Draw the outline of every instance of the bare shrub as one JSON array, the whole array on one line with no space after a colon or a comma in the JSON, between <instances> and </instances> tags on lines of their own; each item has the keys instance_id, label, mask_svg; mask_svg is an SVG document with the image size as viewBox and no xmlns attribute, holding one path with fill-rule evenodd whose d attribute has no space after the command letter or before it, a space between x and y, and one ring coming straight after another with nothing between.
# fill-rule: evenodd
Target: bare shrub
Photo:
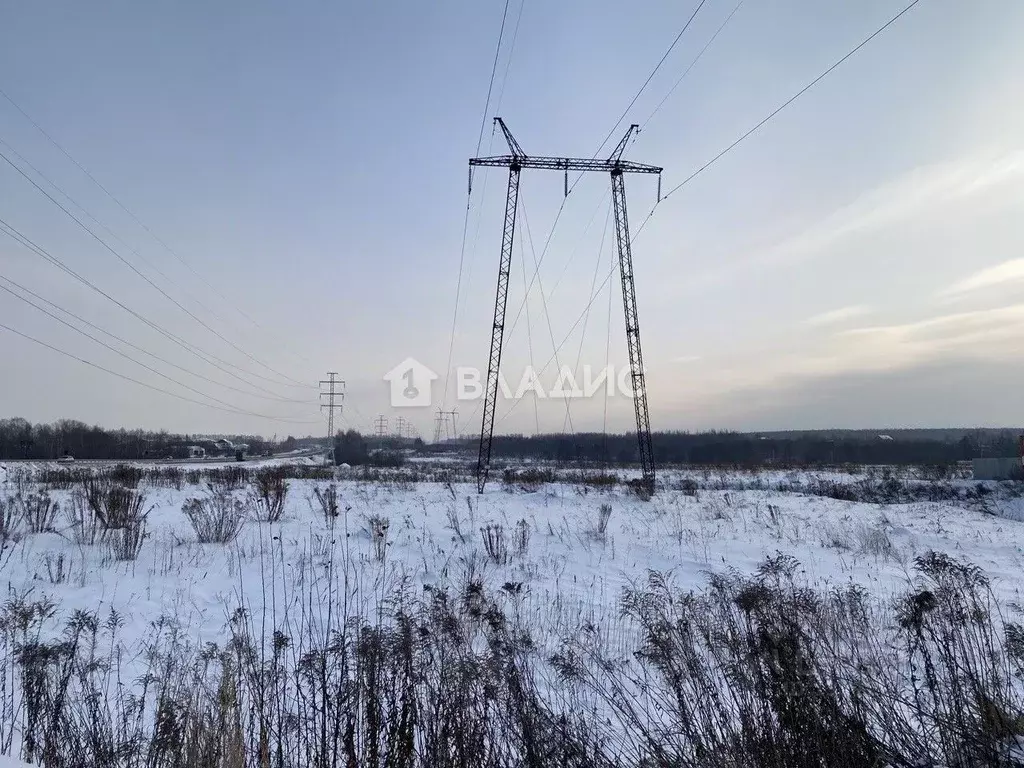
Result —
<instances>
[{"instance_id":1,"label":"bare shrub","mask_svg":"<svg viewBox=\"0 0 1024 768\"><path fill-rule=\"evenodd\" d=\"M654 490L651 484L640 478L629 480L626 486L631 493L639 499L643 501L650 501L653 497Z\"/></svg>"},{"instance_id":2,"label":"bare shrub","mask_svg":"<svg viewBox=\"0 0 1024 768\"><path fill-rule=\"evenodd\" d=\"M987 581L978 568L933 552L915 561L916 583L895 605L873 601L861 587L851 585L820 594L798 581L799 563L785 554L768 559L751 578L732 573L712 576L703 592L679 593L659 574L652 574L646 586L627 590L622 609L641 629L643 642L634 656L640 667L624 667L605 654L593 634L581 633L550 659L564 682L595 694L614 715L619 731L640 736L632 746L643 765L786 766L849 768L870 765L1018 765L1017 744L1024 732L1021 691L1012 679L1014 643L1024 648L1024 632L1002 628Z\"/></svg>"},{"instance_id":3,"label":"bare shrub","mask_svg":"<svg viewBox=\"0 0 1024 768\"><path fill-rule=\"evenodd\" d=\"M508 549L503 526L497 523L493 523L484 526L480 529L484 548L489 558L496 564L503 565L508 562Z\"/></svg>"},{"instance_id":4,"label":"bare shrub","mask_svg":"<svg viewBox=\"0 0 1024 768\"><path fill-rule=\"evenodd\" d=\"M522 492L531 493L539 491L546 484L555 482L557 478L554 470L542 468L530 468L517 470L513 468L507 468L503 471L502 478L503 487L508 493L518 488Z\"/></svg>"},{"instance_id":5,"label":"bare shrub","mask_svg":"<svg viewBox=\"0 0 1024 768\"><path fill-rule=\"evenodd\" d=\"M890 559L899 560L899 554L889 534L881 524L870 525L861 524L853 531L859 553L872 556L879 559L886 560Z\"/></svg>"},{"instance_id":6,"label":"bare shrub","mask_svg":"<svg viewBox=\"0 0 1024 768\"><path fill-rule=\"evenodd\" d=\"M0 497L0 548L6 547L8 543L17 543L21 537L20 531L23 517L15 497Z\"/></svg>"},{"instance_id":7,"label":"bare shrub","mask_svg":"<svg viewBox=\"0 0 1024 768\"><path fill-rule=\"evenodd\" d=\"M145 476L145 471L140 467L127 464L118 464L103 473L103 476L113 484L122 486L128 488L137 488L139 484Z\"/></svg>"},{"instance_id":8,"label":"bare shrub","mask_svg":"<svg viewBox=\"0 0 1024 768\"><path fill-rule=\"evenodd\" d=\"M283 472L275 467L257 471L254 480L255 487L253 497L259 519L272 523L280 521L284 511L288 485Z\"/></svg>"},{"instance_id":9,"label":"bare shrub","mask_svg":"<svg viewBox=\"0 0 1024 768\"><path fill-rule=\"evenodd\" d=\"M22 539L22 515L14 498L8 497L0 497L0 569L7 564L13 556L16 546Z\"/></svg>"},{"instance_id":10,"label":"bare shrub","mask_svg":"<svg viewBox=\"0 0 1024 768\"><path fill-rule=\"evenodd\" d=\"M244 466L231 465L226 467L220 467L209 469L204 473L208 483L215 491L231 491L241 489L252 480L252 471Z\"/></svg>"},{"instance_id":11,"label":"bare shrub","mask_svg":"<svg viewBox=\"0 0 1024 768\"><path fill-rule=\"evenodd\" d=\"M90 477L84 484L85 499L93 514L99 522L104 531L118 530L131 525L143 516L142 508L145 503L145 495L142 491Z\"/></svg>"},{"instance_id":12,"label":"bare shrub","mask_svg":"<svg viewBox=\"0 0 1024 768\"><path fill-rule=\"evenodd\" d=\"M367 530L370 538L375 559L379 562L383 562L386 555L386 549L388 545L388 535L390 524L390 519L384 516L374 515L367 518Z\"/></svg>"},{"instance_id":13,"label":"bare shrub","mask_svg":"<svg viewBox=\"0 0 1024 768\"><path fill-rule=\"evenodd\" d=\"M141 514L137 517L126 521L122 527L109 529L104 537L115 560L120 561L132 561L136 560L148 535L147 530L147 514Z\"/></svg>"},{"instance_id":14,"label":"bare shrub","mask_svg":"<svg viewBox=\"0 0 1024 768\"><path fill-rule=\"evenodd\" d=\"M59 584L64 583L69 580L71 560L65 553L47 553L44 557L44 563L50 584Z\"/></svg>"},{"instance_id":15,"label":"bare shrub","mask_svg":"<svg viewBox=\"0 0 1024 768\"><path fill-rule=\"evenodd\" d=\"M200 543L226 544L234 540L238 535L244 523L245 517L245 506L228 491L214 491L211 487L211 492L206 498L194 498L186 500L181 509L188 519Z\"/></svg>"},{"instance_id":16,"label":"bare shrub","mask_svg":"<svg viewBox=\"0 0 1024 768\"><path fill-rule=\"evenodd\" d=\"M336 484L332 483L324 486L314 486L313 493L322 514L329 525L333 525L339 514L339 502L338 489Z\"/></svg>"},{"instance_id":17,"label":"bare shrub","mask_svg":"<svg viewBox=\"0 0 1024 768\"><path fill-rule=\"evenodd\" d=\"M52 500L49 494L42 492L15 497L20 509L22 520L30 533L36 533L51 532L55 530L54 526L60 508L58 503Z\"/></svg>"},{"instance_id":18,"label":"bare shrub","mask_svg":"<svg viewBox=\"0 0 1024 768\"><path fill-rule=\"evenodd\" d=\"M527 520L523 518L516 523L513 535L513 544L516 555L522 557L526 555L529 549L530 531L530 527Z\"/></svg>"},{"instance_id":19,"label":"bare shrub","mask_svg":"<svg viewBox=\"0 0 1024 768\"><path fill-rule=\"evenodd\" d=\"M466 544L466 536L462 529L461 521L458 514L457 506L453 500L452 505L446 510L446 514L448 523L448 527L452 530L455 536L462 544Z\"/></svg>"},{"instance_id":20,"label":"bare shrub","mask_svg":"<svg viewBox=\"0 0 1024 768\"><path fill-rule=\"evenodd\" d=\"M605 538L607 533L608 526L612 512L612 507L610 503L602 503L599 508L596 524L596 532L599 538Z\"/></svg>"},{"instance_id":21,"label":"bare shrub","mask_svg":"<svg viewBox=\"0 0 1024 768\"><path fill-rule=\"evenodd\" d=\"M99 521L92 507L87 500L85 492L81 489L77 489L71 493L67 503L64 508L66 522L73 542L80 545L95 545L101 529Z\"/></svg>"}]
</instances>

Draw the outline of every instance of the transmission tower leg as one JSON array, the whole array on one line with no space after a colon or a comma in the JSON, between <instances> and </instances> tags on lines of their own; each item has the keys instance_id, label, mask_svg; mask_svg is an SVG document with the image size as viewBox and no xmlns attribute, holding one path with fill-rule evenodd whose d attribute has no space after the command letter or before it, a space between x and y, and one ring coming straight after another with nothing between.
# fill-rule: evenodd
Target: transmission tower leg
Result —
<instances>
[{"instance_id":1,"label":"transmission tower leg","mask_svg":"<svg viewBox=\"0 0 1024 768\"><path fill-rule=\"evenodd\" d=\"M477 469L478 493L483 493L489 471L498 385L498 378L502 348L508 286L518 202L520 167L514 164L510 166L501 254L494 310L488 368L485 390Z\"/></svg>"},{"instance_id":2,"label":"transmission tower leg","mask_svg":"<svg viewBox=\"0 0 1024 768\"><path fill-rule=\"evenodd\" d=\"M639 452L642 474L642 483L649 493L654 493L655 467L650 428L650 423L641 345L634 280L631 249L623 175L621 171L612 170L611 175L612 195L623 297L626 335L632 380Z\"/></svg>"}]
</instances>

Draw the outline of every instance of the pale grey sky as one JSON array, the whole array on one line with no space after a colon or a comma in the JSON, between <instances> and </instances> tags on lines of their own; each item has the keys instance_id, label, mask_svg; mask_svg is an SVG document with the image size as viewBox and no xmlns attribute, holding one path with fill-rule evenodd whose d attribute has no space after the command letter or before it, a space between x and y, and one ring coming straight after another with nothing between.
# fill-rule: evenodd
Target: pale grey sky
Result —
<instances>
[{"instance_id":1,"label":"pale grey sky","mask_svg":"<svg viewBox=\"0 0 1024 768\"><path fill-rule=\"evenodd\" d=\"M443 389L466 203L466 161L475 151L503 2L349 3L203 2L8 3L0 29L0 87L229 302L226 303L107 197L10 104L0 98L0 152L22 155L122 241L89 220L26 167L24 170L170 296L224 337L214 336L136 274L0 160L0 217L131 309L227 363L242 381L195 356L0 234L0 274L188 372L109 342L166 375L253 414L308 424L209 410L107 375L0 329L3 415L202 432L320 433L315 389L289 386L236 348L292 379L315 384L328 369L348 380L345 423L367 430L378 413L410 419L429 438L433 408L390 410L384 373L411 355L442 375L435 384L435 408ZM925 0L753 136L656 208L633 246L653 426L658 429L1000 425L1020 422L1020 351L1024 349L1024 4L1015 0ZM651 113L737 3L709 0L626 119L643 125L628 158L664 166L667 192L906 5L895 0L747 0L691 72L649 121ZM502 114L527 153L591 156L698 3L512 0L490 114ZM558 364L622 367L626 362L619 283L616 274L595 301L584 324L573 326L612 265L606 177L585 178L567 200L523 314L507 336L503 368L513 387L532 358L538 368L562 345ZM453 366L485 366L506 178L502 170L478 171L473 192ZM525 172L508 310L511 326L562 199L562 178L544 171ZM0 323L146 383L199 399L205 398L134 364L0 291ZM565 404L549 401L498 404L498 430L561 431ZM652 211L656 188L652 178L626 181L634 232ZM574 429L602 429L605 400L574 401L571 411ZM625 397L608 400L608 429L632 428L632 405ZM461 429L479 429L476 402L458 403ZM500 154L505 148L488 121L481 152ZM549 387L558 371L553 364L540 376Z\"/></svg>"}]
</instances>

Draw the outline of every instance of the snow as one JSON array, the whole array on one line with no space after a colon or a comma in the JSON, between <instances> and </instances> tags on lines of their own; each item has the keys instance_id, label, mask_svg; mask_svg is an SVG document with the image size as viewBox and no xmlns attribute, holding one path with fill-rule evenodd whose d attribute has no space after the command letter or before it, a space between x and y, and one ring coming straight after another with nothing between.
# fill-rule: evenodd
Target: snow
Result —
<instances>
[{"instance_id":1,"label":"snow","mask_svg":"<svg viewBox=\"0 0 1024 768\"><path fill-rule=\"evenodd\" d=\"M781 552L797 558L807 579L821 588L855 582L882 598L906 588L914 557L932 549L971 561L984 569L1003 604L1022 604L1020 575L1024 566L1024 506L1021 499L998 498L994 515L975 502L920 502L883 506L773 490L781 482L804 484L821 478L853 483L859 479L839 472L809 474L777 471L757 474L720 472L663 472L664 490L645 502L622 488L604 492L567 483L548 484L533 492L505 490L497 481L480 497L472 484L337 481L343 512L332 526L318 510L312 491L327 481L290 480L285 514L278 524L249 520L236 541L226 545L198 543L181 506L186 500L204 495L202 487L145 487L149 535L136 562L115 562L105 546L76 544L68 531L26 535L0 566L0 577L10 592L50 598L59 608L51 632L76 610L95 611L101 620L113 612L120 618L119 640L128 648L141 648L162 620L173 619L195 645L225 642L232 614L241 606L271 624L303 608L311 594L336 595L343 580L350 605L366 616L398 589L419 590L462 584L472 574L492 590L521 583L515 610L537 630L533 640L550 649L585 623L604 627L613 651L629 654L634 637L619 615L618 602L625 587L644 581L651 570L667 573L682 587L701 588L711 571L752 572L765 558ZM500 524L510 553L507 564L488 558L481 529ZM387 545L379 559L371 531L371 517L388 518ZM15 493L13 476L0 465L0 496ZM601 504L612 505L606 532L597 530ZM705 487L693 494L676 489L688 478ZM517 532L528 531L525 547L516 547ZM63 507L70 491L52 491Z\"/></svg>"},{"instance_id":2,"label":"snow","mask_svg":"<svg viewBox=\"0 0 1024 768\"><path fill-rule=\"evenodd\" d=\"M584 614L592 620L615 617L622 588L644 579L650 569L670 573L681 586L701 587L708 572L732 569L748 573L778 551L797 557L809 579L822 587L854 581L883 596L904 588L914 556L932 549L968 559L986 570L1002 600L1020 602L1018 575L1024 565L1024 524L955 503L918 503L883 506L766 490L702 490L695 496L667 489L647 503L623 490L585 492L569 484L550 484L535 492L506 492L495 482L479 497L471 484L384 484L347 480L338 482L344 512L332 528L314 508L313 481L291 480L284 519L274 524L250 520L236 541L227 545L199 544L180 508L185 500L203 495L201 488L146 488L149 536L136 562L115 563L106 547L78 545L64 532L27 535L0 571L10 589L52 598L66 615L77 609L118 613L124 622L122 638L127 644L142 640L160 617L174 617L199 643L224 641L228 617L242 602L257 614L299 599L297 586L320 579L325 561L343 562L367 608L374 605L382 587L412 584L419 588L461 583L469 569L475 569L488 587L522 583L522 611L533 615L552 642ZM511 555L505 565L487 559L481 528L500 523ZM375 559L368 521L374 515L390 520L385 560ZM597 533L598 509L605 502L613 509L605 535ZM516 525L525 525L530 539L524 552L515 553ZM1007 513L1024 520L1020 499L1007 502ZM726 486L738 479L715 473L711 485ZM54 572L61 556L66 579L56 584ZM66 504L68 491L55 491L54 496ZM887 540L893 546L879 551L877 542Z\"/></svg>"}]
</instances>

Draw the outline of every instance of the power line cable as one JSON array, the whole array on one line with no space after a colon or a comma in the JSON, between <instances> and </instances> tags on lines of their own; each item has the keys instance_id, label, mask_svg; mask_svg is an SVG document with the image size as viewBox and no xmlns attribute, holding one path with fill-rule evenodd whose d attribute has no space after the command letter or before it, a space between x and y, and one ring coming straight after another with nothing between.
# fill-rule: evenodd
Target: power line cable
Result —
<instances>
[{"instance_id":1,"label":"power line cable","mask_svg":"<svg viewBox=\"0 0 1024 768\"><path fill-rule=\"evenodd\" d=\"M535 275L537 272L537 255L534 246L524 200L520 195L519 202L528 241L535 265ZM550 340L553 348L555 347L555 341L551 319L542 284L538 274L538 284L542 300L542 306ZM575 442L575 434L571 414L571 397L564 397L565 403L566 417L563 423L563 434L565 421L567 421ZM557 356L559 349L555 349L554 356L556 364L559 370L559 376L561 376L562 368Z\"/></svg>"},{"instance_id":2,"label":"power line cable","mask_svg":"<svg viewBox=\"0 0 1024 768\"><path fill-rule=\"evenodd\" d=\"M77 280L116 305L202 361L216 368L225 374L253 388L278 397L279 394L247 380L219 364L219 358L186 341L143 316L100 288L94 283L67 266L64 262L51 254L1 218L0 219L0 231L7 235L42 258Z\"/></svg>"},{"instance_id":3,"label":"power line cable","mask_svg":"<svg viewBox=\"0 0 1024 768\"><path fill-rule=\"evenodd\" d=\"M6 162L42 194L62 211L80 227L133 272L202 327L254 362L272 371L274 370L237 345L197 316L169 294L113 248L109 244L42 187L4 153L0 150L0 158ZM238 366L219 358L215 358L220 362L247 374L279 386L297 386L307 388L312 386L299 382L280 382L250 371L246 371ZM278 376L287 377L274 371Z\"/></svg>"},{"instance_id":4,"label":"power line cable","mask_svg":"<svg viewBox=\"0 0 1024 768\"><path fill-rule=\"evenodd\" d=\"M650 83L691 25L696 16L704 5L707 0L701 0L696 7L630 102L594 153L591 157L596 158ZM581 171L569 187L560 205L546 239L537 268L543 261L568 199L584 175ZM600 202L595 214L600 207Z\"/></svg>"},{"instance_id":5,"label":"power line cable","mask_svg":"<svg viewBox=\"0 0 1024 768\"><path fill-rule=\"evenodd\" d=\"M73 354L4 324L0 322L0 328L41 346L96 369L151 390L170 396L183 401L210 408L235 414L259 416L255 414L250 414L231 408L226 408L201 401L160 388L105 367ZM313 421L296 421L272 417L260 416L261 418L268 418L282 423L311 424L320 423Z\"/></svg>"},{"instance_id":6,"label":"power line cable","mask_svg":"<svg viewBox=\"0 0 1024 768\"><path fill-rule=\"evenodd\" d=\"M648 86L688 29L707 0L701 0L687 20L663 55L607 135L594 154L594 158L602 150Z\"/></svg>"},{"instance_id":7,"label":"power line cable","mask_svg":"<svg viewBox=\"0 0 1024 768\"><path fill-rule=\"evenodd\" d=\"M687 184L710 167L722 157L752 135L758 130L869 43L917 5L921 0L914 0L910 3L847 53L835 62L754 126L685 179L662 197L630 239L631 243L637 238L653 215L658 206L673 193ZM592 295L584 311L570 329L570 334L584 317L597 295ZM600 286L599 291L609 281L614 271L614 266ZM515 403L500 419L506 418L515 407ZM556 348L556 352L568 340L567 336ZM542 369L542 373L554 358L554 354Z\"/></svg>"},{"instance_id":8,"label":"power line cable","mask_svg":"<svg viewBox=\"0 0 1024 768\"><path fill-rule=\"evenodd\" d=\"M602 258L604 251L607 233L612 211L612 205L609 205L606 215L606 219L602 230L602 234L594 269L591 286L591 294L593 294L596 286L597 280L600 270ZM582 354L586 336L587 328L589 321L589 307L583 323L575 366L575 370L578 371L582 360ZM563 431L566 426L563 422Z\"/></svg>"},{"instance_id":9,"label":"power line cable","mask_svg":"<svg viewBox=\"0 0 1024 768\"><path fill-rule=\"evenodd\" d=\"M109 227L92 214L15 148L2 138L0 138L0 145L6 147L16 158L61 195L66 200L80 211L85 217L98 226L162 278L180 290L191 300L213 317L236 332L240 332L233 324L205 304L198 298L175 281L150 260L145 257L135 248L128 243Z\"/></svg>"},{"instance_id":10,"label":"power line cable","mask_svg":"<svg viewBox=\"0 0 1024 768\"><path fill-rule=\"evenodd\" d=\"M246 396L259 398L277 402L299 404L312 404L318 402L314 400L303 400L287 399L251 392L220 382L170 361L99 326L69 310L49 300L25 286L0 273L1 280L54 309L76 320L86 326L136 351L146 355L168 366L215 385L241 394Z\"/></svg>"},{"instance_id":11,"label":"power line cable","mask_svg":"<svg viewBox=\"0 0 1024 768\"><path fill-rule=\"evenodd\" d=\"M688 75L721 33L726 27L743 4L745 0L739 0L722 24L717 29L700 51L687 67L676 81L662 100L648 116L644 121L642 125L646 127L660 110Z\"/></svg>"},{"instance_id":12,"label":"power line cable","mask_svg":"<svg viewBox=\"0 0 1024 768\"><path fill-rule=\"evenodd\" d=\"M6 292L74 331L80 334L129 361L181 387L221 405L225 406L240 414L255 416L262 418L277 418L240 409L228 402L224 401L179 381L152 367L133 358L129 355L68 322L32 301L17 293L4 285L0 285L0 289Z\"/></svg>"},{"instance_id":13,"label":"power line cable","mask_svg":"<svg viewBox=\"0 0 1024 768\"><path fill-rule=\"evenodd\" d=\"M461 297L461 291L469 224L470 209L472 202L472 172L470 169L469 178L469 184L460 253L456 293L448 355L445 373L445 384L442 405L446 405L449 387L452 361L458 313ZM481 146L492 94L505 28L510 0L505 0L501 23L482 116L475 153L478 154Z\"/></svg>"},{"instance_id":14,"label":"power line cable","mask_svg":"<svg viewBox=\"0 0 1024 768\"><path fill-rule=\"evenodd\" d=\"M110 199L162 247L189 270L193 275L207 286L214 294L260 330L266 331L257 321L225 296L161 238L118 198L109 190L62 145L58 142L6 92L0 89L0 95L18 111L45 139L68 159ZM313 362L292 350L296 355L307 362ZM285 347L291 349L291 344Z\"/></svg>"},{"instance_id":15,"label":"power line cable","mask_svg":"<svg viewBox=\"0 0 1024 768\"><path fill-rule=\"evenodd\" d=\"M675 192L697 177L748 138L840 66L917 5L921 0L913 0L909 4L811 81L738 138L703 165L693 172L661 198L662 203Z\"/></svg>"}]
</instances>

